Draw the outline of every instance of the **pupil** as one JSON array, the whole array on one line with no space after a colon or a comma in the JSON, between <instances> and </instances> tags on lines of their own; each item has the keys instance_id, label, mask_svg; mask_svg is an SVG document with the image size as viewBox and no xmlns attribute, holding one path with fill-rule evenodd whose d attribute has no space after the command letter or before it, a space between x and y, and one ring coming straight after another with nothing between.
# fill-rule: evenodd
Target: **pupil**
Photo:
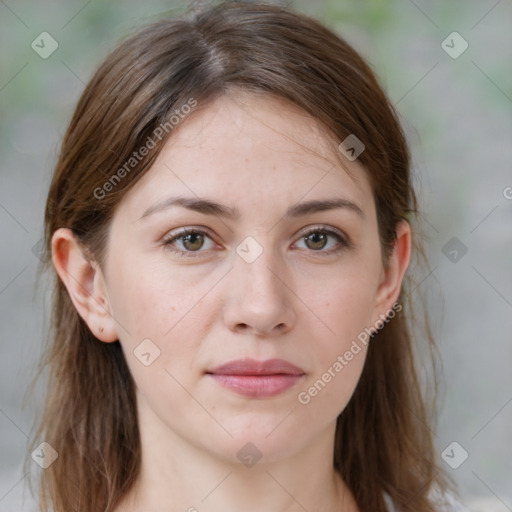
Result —
<instances>
[{"instance_id":1,"label":"pupil","mask_svg":"<svg viewBox=\"0 0 512 512\"><path fill-rule=\"evenodd\" d=\"M316 249L321 249L325 247L326 241L326 235L322 233L313 233L309 235L308 234L307 239L309 242L313 242L314 247L310 247Z\"/></svg>"},{"instance_id":2,"label":"pupil","mask_svg":"<svg viewBox=\"0 0 512 512\"><path fill-rule=\"evenodd\" d=\"M185 247L191 250L199 250L202 245L202 235L200 234L188 234L185 236L184 243Z\"/></svg>"}]
</instances>

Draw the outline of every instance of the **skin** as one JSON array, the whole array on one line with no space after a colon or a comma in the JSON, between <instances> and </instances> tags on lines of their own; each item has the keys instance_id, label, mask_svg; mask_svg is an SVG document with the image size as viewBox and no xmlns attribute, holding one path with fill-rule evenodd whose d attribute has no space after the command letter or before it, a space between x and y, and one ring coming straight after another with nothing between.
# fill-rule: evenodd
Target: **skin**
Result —
<instances>
[{"instance_id":1,"label":"skin","mask_svg":"<svg viewBox=\"0 0 512 512\"><path fill-rule=\"evenodd\" d=\"M371 326L396 303L410 259L411 234L408 222L397 225L397 241L387 266L382 262L374 200L366 172L357 161L344 160L345 170L336 158L337 146L324 132L317 121L283 100L234 92L196 110L177 127L148 173L124 196L114 214L109 233L107 256L103 268L83 256L70 230L57 229L52 240L54 266L66 286L76 308L100 342L120 341L135 382L143 453L141 477L116 512L129 511L192 510L215 512L229 510L273 511L333 510L358 511L352 495L332 465L336 417L344 410L357 385L366 355L365 347L305 406L296 398L323 375L364 329ZM272 398L243 397L213 382L205 371L228 361L246 357L257 359L282 358L302 368L306 374L296 386ZM146 209L172 196L207 198L239 210L240 218L230 219L173 206L142 217ZM288 219L283 217L286 208L299 202L342 197L360 206L363 216L348 208L337 208ZM309 227L335 229L351 240L351 247L342 247L333 235L307 242L303 234ZM204 241L177 239L168 247L162 242L183 227L201 227L209 232ZM137 346L148 337L160 349L160 355L147 367L133 354ZM250 235L264 251L249 264L235 250ZM236 453L250 441L263 456L250 468L241 463ZM194 253L191 257L176 255L169 247Z\"/></svg>"}]
</instances>

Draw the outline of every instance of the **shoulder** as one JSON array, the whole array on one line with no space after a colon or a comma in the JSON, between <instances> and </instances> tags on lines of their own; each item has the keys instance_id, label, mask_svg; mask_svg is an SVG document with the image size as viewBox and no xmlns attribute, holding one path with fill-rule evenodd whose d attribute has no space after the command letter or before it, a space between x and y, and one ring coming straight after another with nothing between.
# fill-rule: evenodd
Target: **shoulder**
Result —
<instances>
[{"instance_id":1,"label":"shoulder","mask_svg":"<svg viewBox=\"0 0 512 512\"><path fill-rule=\"evenodd\" d=\"M462 504L453 494L447 493L440 499L439 498L437 502L440 508L439 511L442 512L469 512L469 509Z\"/></svg>"},{"instance_id":2,"label":"shoulder","mask_svg":"<svg viewBox=\"0 0 512 512\"><path fill-rule=\"evenodd\" d=\"M431 492L431 498L438 508L438 512L470 512L468 508L463 505L454 495L450 493L446 493L442 494L438 491ZM389 495L385 492L384 497L386 505L388 508L389 512L398 512L398 509L394 505Z\"/></svg>"}]
</instances>

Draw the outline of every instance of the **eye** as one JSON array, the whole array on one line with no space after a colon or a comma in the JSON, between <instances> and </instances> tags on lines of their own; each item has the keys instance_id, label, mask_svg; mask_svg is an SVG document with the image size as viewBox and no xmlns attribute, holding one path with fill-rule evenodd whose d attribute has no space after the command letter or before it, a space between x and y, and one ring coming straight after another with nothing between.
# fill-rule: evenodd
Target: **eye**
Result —
<instances>
[{"instance_id":1,"label":"eye","mask_svg":"<svg viewBox=\"0 0 512 512\"><path fill-rule=\"evenodd\" d=\"M199 253L214 249L216 244L205 230L197 228L185 228L178 232L167 236L163 241L164 246L179 256L190 257L197 257ZM317 253L327 255L332 254L351 247L351 244L346 237L334 230L321 227L315 227L304 233L295 245L304 242L305 248Z\"/></svg>"},{"instance_id":2,"label":"eye","mask_svg":"<svg viewBox=\"0 0 512 512\"><path fill-rule=\"evenodd\" d=\"M190 228L186 228L177 233L173 234L163 240L164 245L170 250L180 256L195 257L197 253L213 249L215 244L206 231L200 229ZM181 245L181 248L176 248L175 244ZM206 243L208 239L210 243Z\"/></svg>"},{"instance_id":3,"label":"eye","mask_svg":"<svg viewBox=\"0 0 512 512\"><path fill-rule=\"evenodd\" d=\"M348 240L338 232L330 229L316 227L303 234L298 242L303 242L307 249L312 250L310 251L326 254L333 254L351 246Z\"/></svg>"}]
</instances>

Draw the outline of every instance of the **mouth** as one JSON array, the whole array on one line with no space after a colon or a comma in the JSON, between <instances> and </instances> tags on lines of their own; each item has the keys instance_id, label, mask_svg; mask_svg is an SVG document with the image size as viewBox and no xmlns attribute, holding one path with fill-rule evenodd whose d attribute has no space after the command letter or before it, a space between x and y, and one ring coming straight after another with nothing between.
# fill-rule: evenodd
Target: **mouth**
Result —
<instances>
[{"instance_id":1,"label":"mouth","mask_svg":"<svg viewBox=\"0 0 512 512\"><path fill-rule=\"evenodd\" d=\"M275 396L285 392L304 378L305 372L300 368L282 359L272 359L264 361L259 361L252 359L242 359L229 362L206 372L213 380L223 387L241 395L254 398L263 398Z\"/></svg>"}]
</instances>

